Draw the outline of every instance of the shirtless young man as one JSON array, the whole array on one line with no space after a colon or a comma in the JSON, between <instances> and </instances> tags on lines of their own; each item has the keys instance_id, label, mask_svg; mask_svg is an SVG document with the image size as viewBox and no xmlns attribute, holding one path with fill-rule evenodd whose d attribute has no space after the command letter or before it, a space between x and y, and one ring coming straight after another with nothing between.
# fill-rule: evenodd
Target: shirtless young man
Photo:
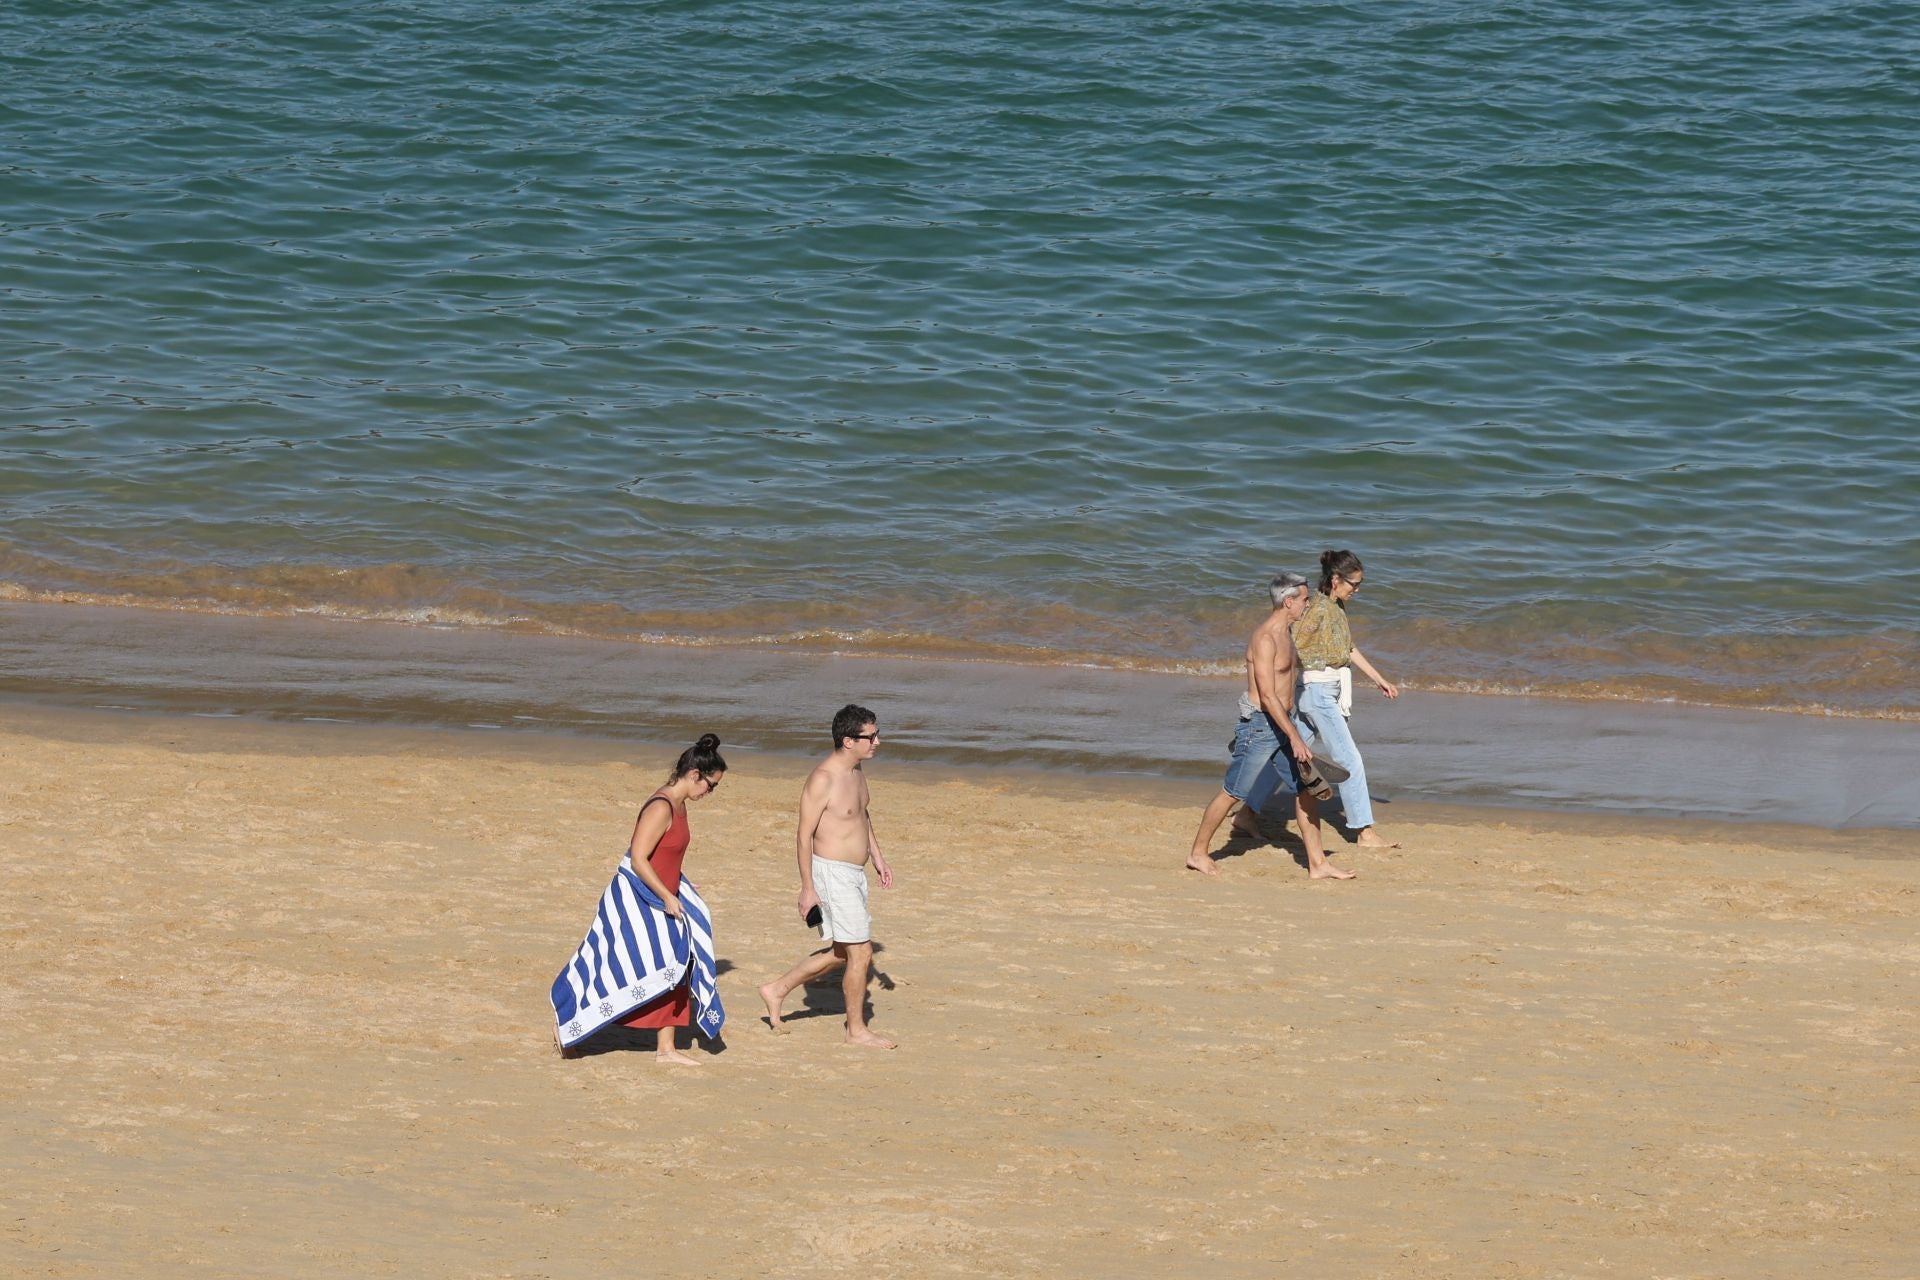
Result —
<instances>
[{"instance_id":1,"label":"shirtless young man","mask_svg":"<svg viewBox=\"0 0 1920 1280\"><path fill-rule=\"evenodd\" d=\"M891 871L877 844L869 813L869 789L861 766L875 755L880 737L874 712L850 703L837 712L831 725L835 750L813 770L803 788L796 844L800 889L796 905L803 923L816 906L821 912L820 927L831 948L813 953L783 975L759 987L774 1032L783 1032L781 1006L789 993L838 966L846 966L842 984L846 1008L846 1043L859 1046L892 1050L896 1043L871 1031L865 1023L865 997L873 956L867 901L866 866L870 859L882 888L891 888Z\"/></svg>"},{"instance_id":2,"label":"shirtless young man","mask_svg":"<svg viewBox=\"0 0 1920 1280\"><path fill-rule=\"evenodd\" d=\"M1355 873L1334 866L1325 858L1317 800L1297 785L1292 767L1283 752L1305 765L1312 755L1294 722L1298 662L1290 627L1304 612L1311 595L1305 577L1284 571L1270 580L1272 611L1251 636L1246 650L1247 690L1241 697L1232 758L1221 790L1205 809L1185 867L1209 875L1219 874L1208 849L1212 836L1226 816L1244 803L1250 815L1282 788L1294 794L1296 818L1312 879L1351 879Z\"/></svg>"}]
</instances>

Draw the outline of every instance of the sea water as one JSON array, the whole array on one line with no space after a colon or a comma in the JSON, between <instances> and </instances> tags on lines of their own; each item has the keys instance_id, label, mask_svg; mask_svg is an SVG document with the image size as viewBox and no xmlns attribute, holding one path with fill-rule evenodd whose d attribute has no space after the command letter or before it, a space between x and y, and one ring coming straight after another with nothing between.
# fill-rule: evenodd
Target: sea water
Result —
<instances>
[{"instance_id":1,"label":"sea water","mask_svg":"<svg viewBox=\"0 0 1920 1280\"><path fill-rule=\"evenodd\" d=\"M1594 695L1910 719L1920 714L1920 26L1901 4L952 3L248 3L214 0L103 6L13 0L0 27L0 596L507 630L542 636L1164 672L1231 673L1275 569L1313 573L1322 548L1353 548L1368 569L1352 622L1365 653L1409 689Z\"/></svg>"}]
</instances>

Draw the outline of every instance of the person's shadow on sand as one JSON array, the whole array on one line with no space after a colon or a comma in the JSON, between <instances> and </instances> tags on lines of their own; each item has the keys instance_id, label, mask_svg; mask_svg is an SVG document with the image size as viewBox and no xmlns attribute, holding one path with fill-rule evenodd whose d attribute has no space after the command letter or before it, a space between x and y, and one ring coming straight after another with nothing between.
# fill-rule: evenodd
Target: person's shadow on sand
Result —
<instances>
[{"instance_id":1,"label":"person's shadow on sand","mask_svg":"<svg viewBox=\"0 0 1920 1280\"><path fill-rule=\"evenodd\" d=\"M1268 834L1274 830L1271 824L1261 821L1262 834L1257 837L1236 829L1225 844L1210 855L1216 864L1243 857L1262 848L1272 847L1290 855L1295 863L1303 869L1308 866L1304 845L1291 829L1280 829L1277 834Z\"/></svg>"},{"instance_id":2,"label":"person's shadow on sand","mask_svg":"<svg viewBox=\"0 0 1920 1280\"><path fill-rule=\"evenodd\" d=\"M650 1054L657 1050L659 1031L621 1027L616 1025L600 1031L574 1047L579 1058L587 1058L615 1052L645 1051ZM692 1043L686 1051L717 1057L729 1051L724 1039L710 1041L697 1033L691 1037Z\"/></svg>"},{"instance_id":3,"label":"person's shadow on sand","mask_svg":"<svg viewBox=\"0 0 1920 1280\"><path fill-rule=\"evenodd\" d=\"M1285 816L1261 812L1253 816L1261 834L1257 837L1236 827L1230 831L1228 841L1210 855L1216 863L1242 857L1259 848L1270 845L1289 854L1299 868L1310 869L1303 841ZM1347 825L1336 801L1322 809L1322 831L1331 833L1349 846L1357 846L1356 833ZM1376 795L1373 800L1376 805L1390 805L1392 801ZM1330 855L1334 852L1331 840L1327 840Z\"/></svg>"},{"instance_id":4,"label":"person's shadow on sand","mask_svg":"<svg viewBox=\"0 0 1920 1280\"><path fill-rule=\"evenodd\" d=\"M804 985L800 992L802 999L798 1008L782 1014L782 1026L796 1021L820 1017L845 1018L846 1006L841 984L843 970L837 969ZM870 974L870 982L889 992L895 989L895 981L878 967L877 959L886 949L885 944L875 939L873 946L876 963ZM863 1015L868 1022L873 1021L873 1007L870 999L863 1004ZM762 1026L772 1029L771 1019L764 1014L758 1019ZM828 948L821 948L810 954L820 954Z\"/></svg>"}]
</instances>

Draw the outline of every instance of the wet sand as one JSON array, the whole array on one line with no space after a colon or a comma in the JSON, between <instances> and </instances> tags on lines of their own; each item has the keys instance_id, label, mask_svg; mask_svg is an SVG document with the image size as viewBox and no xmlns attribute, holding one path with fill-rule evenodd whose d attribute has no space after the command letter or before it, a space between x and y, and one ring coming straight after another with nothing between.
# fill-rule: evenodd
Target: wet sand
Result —
<instances>
[{"instance_id":1,"label":"wet sand","mask_svg":"<svg viewBox=\"0 0 1920 1280\"><path fill-rule=\"evenodd\" d=\"M0 1005L7 1029L0 1080L0 1270L23 1276L239 1276L966 1275L1441 1277L1912 1275L1919 1185L1919 836L1395 805L1400 852L1338 852L1360 880L1310 884L1289 846L1228 845L1214 881L1179 869L1207 786L872 766L876 814L899 884L874 898L881 954L873 1026L903 1042L892 1054L841 1048L836 989L808 991L784 1037L766 1031L752 988L802 955L810 938L792 919L792 811L803 759L741 755L719 796L695 807L688 869L715 910L730 1029L701 1070L662 1071L636 1032L572 1063L553 1055L546 987L579 937L642 799L672 753L603 742L11 710L0 732Z\"/></svg>"},{"instance_id":2,"label":"wet sand","mask_svg":"<svg viewBox=\"0 0 1920 1280\"><path fill-rule=\"evenodd\" d=\"M1226 675L1172 674L1085 667L857 656L776 649L707 648L319 618L219 616L180 611L0 602L0 699L197 714L220 713L289 721L533 729L630 741L687 742L710 727L763 750L811 752L822 739L820 708L855 698L886 716L891 756L965 766L1218 780L1243 678L1237 660ZM1354 731L1366 750L1377 801L1423 801L1920 831L1920 734L1911 722L1641 702L1410 691L1392 703L1366 688L1356 691Z\"/></svg>"}]
</instances>

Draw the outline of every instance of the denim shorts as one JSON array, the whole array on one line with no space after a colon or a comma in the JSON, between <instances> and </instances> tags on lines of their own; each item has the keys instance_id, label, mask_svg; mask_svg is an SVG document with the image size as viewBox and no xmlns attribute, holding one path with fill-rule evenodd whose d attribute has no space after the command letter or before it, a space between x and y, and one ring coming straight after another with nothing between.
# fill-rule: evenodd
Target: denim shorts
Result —
<instances>
[{"instance_id":1,"label":"denim shorts","mask_svg":"<svg viewBox=\"0 0 1920 1280\"><path fill-rule=\"evenodd\" d=\"M1257 810L1277 794L1295 795L1298 789L1291 754L1286 748L1286 740L1265 710L1256 710L1252 715L1238 720L1235 732L1232 757L1222 785L1228 794Z\"/></svg>"}]
</instances>

